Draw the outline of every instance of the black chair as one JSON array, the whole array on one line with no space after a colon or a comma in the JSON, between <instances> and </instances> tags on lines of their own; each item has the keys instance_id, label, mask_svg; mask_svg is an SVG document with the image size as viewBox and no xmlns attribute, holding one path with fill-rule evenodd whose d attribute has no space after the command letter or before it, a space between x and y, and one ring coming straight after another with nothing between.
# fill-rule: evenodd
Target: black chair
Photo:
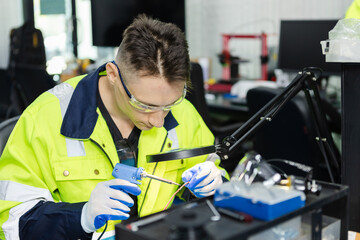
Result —
<instances>
[{"instance_id":1,"label":"black chair","mask_svg":"<svg viewBox=\"0 0 360 240\"><path fill-rule=\"evenodd\" d=\"M11 92L10 94L11 104L8 110L7 117L9 118L13 116L20 115L30 103L31 103L42 93L55 86L56 83L47 72L45 68L34 65L30 65L20 64L13 68L14 69L9 70L11 78L12 84Z\"/></svg>"},{"instance_id":2,"label":"black chair","mask_svg":"<svg viewBox=\"0 0 360 240\"><path fill-rule=\"evenodd\" d=\"M239 128L242 124L242 122L233 123L221 126L215 125L212 119L206 102L205 95L204 83L202 67L199 63L191 62L191 76L192 88L186 97L194 106L202 117L204 121L212 132L216 138L216 142L222 141L225 137L229 136ZM227 161L222 163L223 167L230 173L236 166L238 162L243 156L246 151L239 150L231 153Z\"/></svg>"},{"instance_id":3,"label":"black chair","mask_svg":"<svg viewBox=\"0 0 360 240\"><path fill-rule=\"evenodd\" d=\"M9 137L20 116L15 116L0 123L0 157L2 153Z\"/></svg>"},{"instance_id":4,"label":"black chair","mask_svg":"<svg viewBox=\"0 0 360 240\"><path fill-rule=\"evenodd\" d=\"M286 159L305 164L314 168L314 178L330 182L329 173L324 160L316 141L315 126L303 92L299 92L294 98L285 105L271 121L263 126L254 133L253 140L253 144L254 150L260 154L266 159ZM247 103L251 114L254 114L273 98L283 90L263 87L257 88L250 89L247 94ZM302 175L305 173L281 163L276 165L288 174ZM340 122L333 123L338 130L340 126ZM338 149L333 146L337 156L340 156ZM333 176L338 180L340 176ZM338 122L340 116L336 116ZM339 170L338 168L335 172Z\"/></svg>"},{"instance_id":5,"label":"black chair","mask_svg":"<svg viewBox=\"0 0 360 240\"><path fill-rule=\"evenodd\" d=\"M192 87L192 89L187 93L186 98L187 99L192 103L199 113L208 127L212 130L212 122L207 104L206 105L205 95L204 84L202 68L200 64L193 62L191 64L191 71L190 75Z\"/></svg>"},{"instance_id":6,"label":"black chair","mask_svg":"<svg viewBox=\"0 0 360 240\"><path fill-rule=\"evenodd\" d=\"M0 69L0 87L1 85L0 92L0 122L6 120L7 116L7 112L9 107L11 103L10 98L11 86L11 82L10 77L8 71L4 69Z\"/></svg>"}]
</instances>

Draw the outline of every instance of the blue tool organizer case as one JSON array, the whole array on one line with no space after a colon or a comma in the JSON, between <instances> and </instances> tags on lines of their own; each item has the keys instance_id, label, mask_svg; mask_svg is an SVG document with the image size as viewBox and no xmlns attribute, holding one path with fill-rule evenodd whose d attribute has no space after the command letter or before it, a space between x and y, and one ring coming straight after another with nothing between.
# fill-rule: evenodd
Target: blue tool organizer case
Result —
<instances>
[{"instance_id":1,"label":"blue tool organizer case","mask_svg":"<svg viewBox=\"0 0 360 240\"><path fill-rule=\"evenodd\" d=\"M216 191L214 199L214 206L226 208L246 213L256 218L263 220L271 220L304 206L305 204L305 195L303 192L288 188L277 186L266 187L262 183L258 182L254 183L249 186L242 182L228 182L221 185Z\"/></svg>"}]
</instances>

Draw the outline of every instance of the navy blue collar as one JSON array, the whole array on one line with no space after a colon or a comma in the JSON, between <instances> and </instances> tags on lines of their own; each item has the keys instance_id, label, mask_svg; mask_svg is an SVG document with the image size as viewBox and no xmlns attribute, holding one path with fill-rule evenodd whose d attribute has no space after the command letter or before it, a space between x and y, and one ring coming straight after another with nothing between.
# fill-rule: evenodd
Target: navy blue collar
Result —
<instances>
[{"instance_id":1,"label":"navy blue collar","mask_svg":"<svg viewBox=\"0 0 360 240\"><path fill-rule=\"evenodd\" d=\"M80 81L75 89L70 101L66 112L63 121L61 128L61 134L67 137L78 139L88 139L91 135L95 127L97 121L98 115L96 111L97 107L97 103L96 98L98 89L99 73L105 70L106 63L95 71L87 75L82 79ZM164 120L164 127L167 131L178 126L178 123L170 111Z\"/></svg>"}]
</instances>

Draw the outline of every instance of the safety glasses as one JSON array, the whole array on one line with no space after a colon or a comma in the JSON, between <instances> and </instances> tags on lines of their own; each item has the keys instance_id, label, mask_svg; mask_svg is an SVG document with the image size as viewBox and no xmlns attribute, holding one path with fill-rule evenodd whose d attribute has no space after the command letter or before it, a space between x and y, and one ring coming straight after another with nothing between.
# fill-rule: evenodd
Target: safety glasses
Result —
<instances>
[{"instance_id":1,"label":"safety glasses","mask_svg":"<svg viewBox=\"0 0 360 240\"><path fill-rule=\"evenodd\" d=\"M186 95L187 90L186 83L185 85L182 96L172 104L163 106L154 106L143 103L137 100L130 92L126 86L123 79L119 68L115 61L111 61L117 68L120 78L122 84L129 98L129 102L133 107L139 111L144 112L150 112L165 111L169 111L175 106L181 103L184 99Z\"/></svg>"}]
</instances>

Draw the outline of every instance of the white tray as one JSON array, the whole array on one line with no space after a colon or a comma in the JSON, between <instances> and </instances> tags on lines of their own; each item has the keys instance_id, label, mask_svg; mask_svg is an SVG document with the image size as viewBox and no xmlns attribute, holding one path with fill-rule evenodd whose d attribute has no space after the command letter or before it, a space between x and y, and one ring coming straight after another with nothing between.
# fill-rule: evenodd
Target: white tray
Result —
<instances>
[{"instance_id":1,"label":"white tray","mask_svg":"<svg viewBox=\"0 0 360 240\"><path fill-rule=\"evenodd\" d=\"M320 42L322 47L322 52L325 56L326 63L327 62L360 62L360 40L346 39L335 39L333 40L325 40Z\"/></svg>"}]
</instances>

